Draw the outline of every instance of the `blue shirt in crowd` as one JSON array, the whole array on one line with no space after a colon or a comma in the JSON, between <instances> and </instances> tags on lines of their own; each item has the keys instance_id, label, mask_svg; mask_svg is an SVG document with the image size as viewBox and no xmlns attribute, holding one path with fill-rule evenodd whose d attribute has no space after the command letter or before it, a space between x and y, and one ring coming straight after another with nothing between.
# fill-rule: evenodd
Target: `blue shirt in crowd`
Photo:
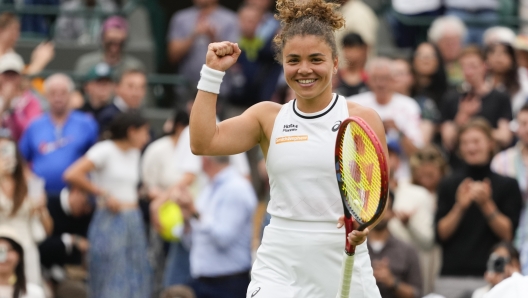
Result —
<instances>
[{"instance_id":1,"label":"blue shirt in crowd","mask_svg":"<svg viewBox=\"0 0 528 298\"><path fill-rule=\"evenodd\" d=\"M94 119L90 116L78 111L72 111L62 127L58 126L53 122L49 113L45 114L31 123L20 140L19 146L22 154L31 166L34 173L44 179L46 192L51 195L58 194L66 185L62 177L65 170L78 159L85 154L88 149L97 141L98 135L98 126Z\"/></svg>"},{"instance_id":2,"label":"blue shirt in crowd","mask_svg":"<svg viewBox=\"0 0 528 298\"><path fill-rule=\"evenodd\" d=\"M196 207L200 215L199 220L191 219L192 235L191 260L191 274L194 278L201 277L216 277L249 271L251 267L251 255L252 219L257 203L257 198L250 182L231 167L227 167L216 175L199 196L196 202Z\"/></svg>"}]
</instances>

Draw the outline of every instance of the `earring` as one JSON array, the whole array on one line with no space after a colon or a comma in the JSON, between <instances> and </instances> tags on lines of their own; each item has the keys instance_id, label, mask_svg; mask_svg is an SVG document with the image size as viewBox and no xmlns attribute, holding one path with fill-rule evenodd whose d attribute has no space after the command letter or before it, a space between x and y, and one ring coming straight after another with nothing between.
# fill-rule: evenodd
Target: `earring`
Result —
<instances>
[{"instance_id":1,"label":"earring","mask_svg":"<svg viewBox=\"0 0 528 298\"><path fill-rule=\"evenodd\" d=\"M17 278L15 274L13 274L8 280L8 282L10 285L14 285L17 281Z\"/></svg>"}]
</instances>

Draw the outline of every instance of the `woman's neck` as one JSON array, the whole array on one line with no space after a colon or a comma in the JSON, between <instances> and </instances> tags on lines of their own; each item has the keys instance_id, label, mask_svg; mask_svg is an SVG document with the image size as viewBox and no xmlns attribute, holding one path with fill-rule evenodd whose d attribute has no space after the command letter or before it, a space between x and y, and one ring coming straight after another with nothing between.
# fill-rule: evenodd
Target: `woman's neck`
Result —
<instances>
[{"instance_id":1,"label":"woman's neck","mask_svg":"<svg viewBox=\"0 0 528 298\"><path fill-rule=\"evenodd\" d=\"M431 78L428 76L417 75L416 78L417 85L420 89L424 89L428 87L429 86L431 82Z\"/></svg>"},{"instance_id":2,"label":"woman's neck","mask_svg":"<svg viewBox=\"0 0 528 298\"><path fill-rule=\"evenodd\" d=\"M492 87L496 88L494 87L497 87L499 85L504 83L504 76L503 74L495 73L492 76L492 81L491 79Z\"/></svg>"},{"instance_id":3,"label":"woman's neck","mask_svg":"<svg viewBox=\"0 0 528 298\"><path fill-rule=\"evenodd\" d=\"M127 140L113 140L113 141L118 148L123 151L126 151L133 148L132 144Z\"/></svg>"},{"instance_id":4,"label":"woman's neck","mask_svg":"<svg viewBox=\"0 0 528 298\"><path fill-rule=\"evenodd\" d=\"M304 99L297 95L296 94L297 100L297 108L301 111L305 113L313 113L318 112L322 110L329 105L333 98L331 86L330 84L321 94L313 98L308 99Z\"/></svg>"},{"instance_id":5,"label":"woman's neck","mask_svg":"<svg viewBox=\"0 0 528 298\"><path fill-rule=\"evenodd\" d=\"M13 273L0 273L0 285L11 285L10 280L13 275Z\"/></svg>"}]
</instances>

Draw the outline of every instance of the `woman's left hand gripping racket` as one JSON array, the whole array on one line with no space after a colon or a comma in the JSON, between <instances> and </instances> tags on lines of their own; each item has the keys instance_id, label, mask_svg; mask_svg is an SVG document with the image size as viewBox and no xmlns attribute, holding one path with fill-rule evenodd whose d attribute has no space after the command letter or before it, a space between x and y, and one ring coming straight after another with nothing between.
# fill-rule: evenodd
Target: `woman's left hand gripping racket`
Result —
<instances>
[{"instance_id":1,"label":"woman's left hand gripping racket","mask_svg":"<svg viewBox=\"0 0 528 298\"><path fill-rule=\"evenodd\" d=\"M386 204L388 192L388 168L382 145L374 132L364 120L358 117L350 117L343 121L338 132L335 151L336 175L344 207L346 236L347 235L343 266L343 275L337 298L349 298L355 251L355 246L349 242L348 235L353 231L355 220L357 230L361 231L375 222L382 214Z\"/></svg>"}]
</instances>

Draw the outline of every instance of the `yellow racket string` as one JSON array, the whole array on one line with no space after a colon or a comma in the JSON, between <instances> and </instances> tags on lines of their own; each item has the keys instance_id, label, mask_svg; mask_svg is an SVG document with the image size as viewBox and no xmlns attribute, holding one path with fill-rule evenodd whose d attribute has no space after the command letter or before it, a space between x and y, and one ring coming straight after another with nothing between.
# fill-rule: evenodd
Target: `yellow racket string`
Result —
<instances>
[{"instance_id":1,"label":"yellow racket string","mask_svg":"<svg viewBox=\"0 0 528 298\"><path fill-rule=\"evenodd\" d=\"M375 214L380 200L381 184L381 177L379 160L375 148L366 132L355 121L348 124L341 141L341 159L340 172L343 182L342 189L347 198L348 204L355 218L360 220L363 223L368 222Z\"/></svg>"}]
</instances>

